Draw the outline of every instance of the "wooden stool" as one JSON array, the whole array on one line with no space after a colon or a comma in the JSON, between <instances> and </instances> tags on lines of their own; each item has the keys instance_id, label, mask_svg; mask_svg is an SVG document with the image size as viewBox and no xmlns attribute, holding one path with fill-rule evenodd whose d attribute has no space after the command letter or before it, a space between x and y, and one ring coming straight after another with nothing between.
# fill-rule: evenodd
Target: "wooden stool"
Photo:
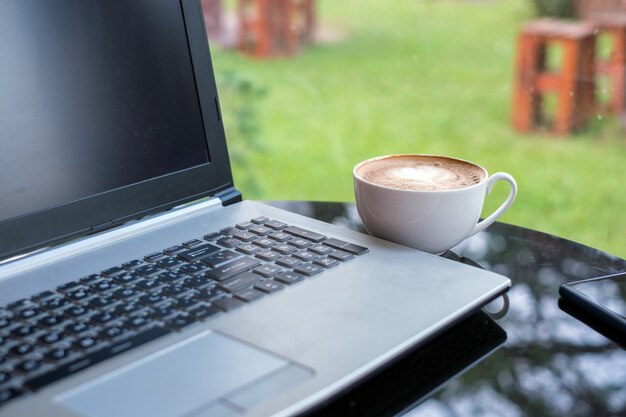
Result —
<instances>
[{"instance_id":1,"label":"wooden stool","mask_svg":"<svg viewBox=\"0 0 626 417\"><path fill-rule=\"evenodd\" d=\"M542 101L547 93L555 93L557 100L556 113L552 131L558 134L568 134L583 127L593 111L595 96L594 71L595 49L595 37L593 25L585 23L576 23L547 19L541 19L530 22L523 27L518 40L517 72L513 88L513 110L512 121L514 128L521 132L527 132L543 123ZM561 69L557 72L551 72L546 66L546 51L548 46L561 45L563 52Z\"/></svg>"},{"instance_id":2,"label":"wooden stool","mask_svg":"<svg viewBox=\"0 0 626 417\"><path fill-rule=\"evenodd\" d=\"M239 49L244 53L257 57L264 58L272 56L278 56L291 55L297 51L299 44L298 35L293 24L295 13L295 5L292 0L238 0L238 14L240 23L239 40Z\"/></svg>"},{"instance_id":3,"label":"wooden stool","mask_svg":"<svg viewBox=\"0 0 626 417\"><path fill-rule=\"evenodd\" d=\"M589 15L589 19L595 24L598 30L598 34L604 34L610 37L612 42L612 47L609 55L607 59L602 59L596 58L596 82L598 75L603 75L607 77L610 83L610 96L607 108L608 112L621 115L626 108L626 15L622 13L597 13Z\"/></svg>"}]
</instances>

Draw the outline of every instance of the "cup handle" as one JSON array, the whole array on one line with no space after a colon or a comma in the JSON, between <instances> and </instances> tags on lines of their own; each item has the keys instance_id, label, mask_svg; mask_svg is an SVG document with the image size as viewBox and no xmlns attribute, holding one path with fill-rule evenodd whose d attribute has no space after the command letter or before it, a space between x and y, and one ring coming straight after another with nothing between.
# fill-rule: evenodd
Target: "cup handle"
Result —
<instances>
[{"instance_id":1,"label":"cup handle","mask_svg":"<svg viewBox=\"0 0 626 417\"><path fill-rule=\"evenodd\" d=\"M508 196L504 203L493 213L489 216L475 225L475 227L467 237L469 237L485 229L498 219L512 204L517 194L517 185L515 180L509 173L499 172L492 175L488 180L486 195L490 193L494 184L498 181L501 180L508 182L511 188Z\"/></svg>"}]
</instances>

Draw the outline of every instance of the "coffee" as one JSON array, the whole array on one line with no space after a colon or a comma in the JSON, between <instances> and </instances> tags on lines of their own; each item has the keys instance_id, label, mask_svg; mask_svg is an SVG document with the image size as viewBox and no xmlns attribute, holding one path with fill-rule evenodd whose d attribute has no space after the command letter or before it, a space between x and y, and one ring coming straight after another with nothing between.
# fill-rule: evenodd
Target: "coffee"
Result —
<instances>
[{"instance_id":1,"label":"coffee","mask_svg":"<svg viewBox=\"0 0 626 417\"><path fill-rule=\"evenodd\" d=\"M486 178L482 167L457 159L424 155L397 155L394 156L371 160L358 168L356 174L366 181L385 187L404 190L429 191L462 189L479 183Z\"/></svg>"}]
</instances>

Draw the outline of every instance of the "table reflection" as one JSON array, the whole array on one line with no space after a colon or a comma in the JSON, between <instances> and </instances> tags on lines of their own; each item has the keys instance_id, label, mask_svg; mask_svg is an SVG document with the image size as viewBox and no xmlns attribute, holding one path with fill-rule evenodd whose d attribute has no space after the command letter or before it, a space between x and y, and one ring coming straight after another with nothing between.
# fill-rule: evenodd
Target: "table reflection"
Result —
<instances>
[{"instance_id":1,"label":"table reflection","mask_svg":"<svg viewBox=\"0 0 626 417\"><path fill-rule=\"evenodd\" d=\"M560 309L558 305L558 288L561 283L626 271L626 261L598 250L558 237L502 223L496 223L486 230L468 239L451 250L454 255L511 278L513 285L509 292L510 306L508 314L497 323L509 334L503 347L461 377L449 381L443 389L406 414L413 417L430 416L622 416L626 415L626 352L617 345ZM344 203L276 202L271 204L303 215L364 232L354 204Z\"/></svg>"}]
</instances>

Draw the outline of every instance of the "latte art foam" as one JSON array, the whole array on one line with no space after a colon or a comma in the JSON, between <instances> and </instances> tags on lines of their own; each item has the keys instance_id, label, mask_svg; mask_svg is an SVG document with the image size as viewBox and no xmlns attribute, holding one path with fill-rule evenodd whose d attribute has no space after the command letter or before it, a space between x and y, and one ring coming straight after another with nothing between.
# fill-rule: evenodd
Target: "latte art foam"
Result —
<instances>
[{"instance_id":1,"label":"latte art foam","mask_svg":"<svg viewBox=\"0 0 626 417\"><path fill-rule=\"evenodd\" d=\"M367 181L386 187L409 190L423 190L427 191L442 190L450 190L464 188L474 185L482 181L485 176L484 171L478 166L459 160L433 156L395 156L387 158L370 161L358 168L357 175Z\"/></svg>"}]
</instances>

